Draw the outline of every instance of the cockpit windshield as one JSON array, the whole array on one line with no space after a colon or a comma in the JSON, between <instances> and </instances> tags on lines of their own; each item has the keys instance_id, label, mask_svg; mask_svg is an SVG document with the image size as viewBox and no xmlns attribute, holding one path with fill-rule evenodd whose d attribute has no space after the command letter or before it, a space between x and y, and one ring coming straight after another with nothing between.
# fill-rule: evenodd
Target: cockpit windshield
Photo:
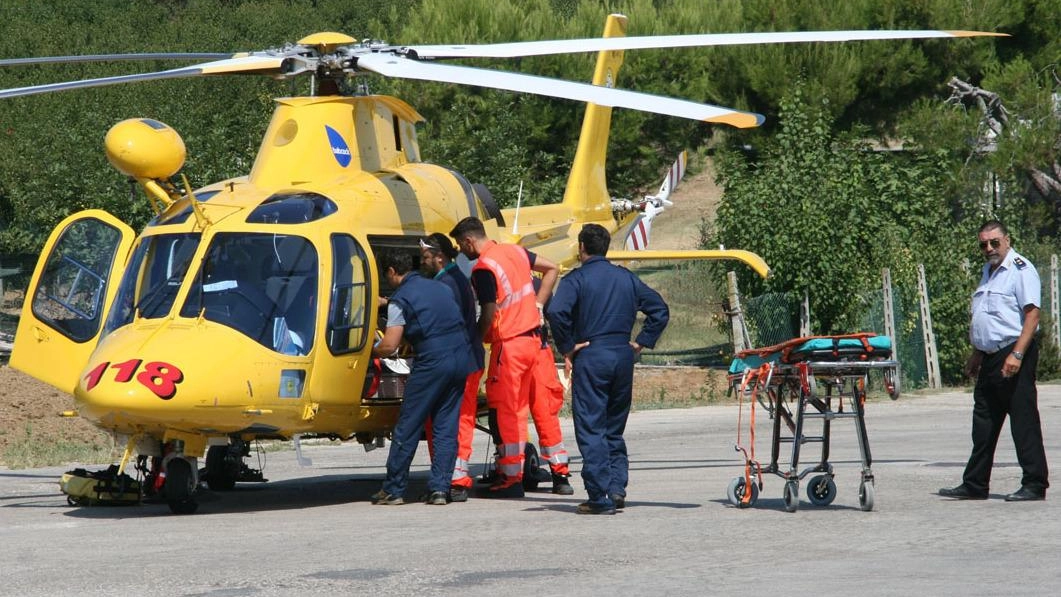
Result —
<instances>
[{"instance_id":1,"label":"cockpit windshield","mask_svg":"<svg viewBox=\"0 0 1061 597\"><path fill-rule=\"evenodd\" d=\"M180 313L181 317L197 317L201 313L204 318L233 328L271 349L288 355L305 355L312 349L314 338L314 323L317 310L318 259L315 247L305 238L290 235L238 233L218 233L213 238Z\"/></svg>"},{"instance_id":2,"label":"cockpit windshield","mask_svg":"<svg viewBox=\"0 0 1061 597\"><path fill-rule=\"evenodd\" d=\"M155 319L168 315L200 241L199 233L157 235L145 237L135 251L123 275L119 290L105 327L106 334L133 321L134 312L142 318Z\"/></svg>"}]
</instances>

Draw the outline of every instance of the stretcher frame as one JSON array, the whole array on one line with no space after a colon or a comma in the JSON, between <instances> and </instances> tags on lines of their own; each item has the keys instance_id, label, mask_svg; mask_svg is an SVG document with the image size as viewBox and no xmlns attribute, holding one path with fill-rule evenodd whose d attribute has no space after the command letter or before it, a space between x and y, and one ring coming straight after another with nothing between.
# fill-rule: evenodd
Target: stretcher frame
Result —
<instances>
[{"instance_id":1,"label":"stretcher frame","mask_svg":"<svg viewBox=\"0 0 1061 597\"><path fill-rule=\"evenodd\" d=\"M819 354L813 352L810 360L785 361L792 357L786 352L784 358L772 359L729 376L732 388L736 390L741 404L735 450L744 454L745 473L731 481L726 491L729 502L740 509L754 505L763 486L763 474L774 474L784 479L783 501L786 512L796 512L799 506L799 485L804 478L813 474L807 485L807 497L813 505L826 506L832 503L837 493L833 467L829 462L832 420L851 419L854 423L861 462L861 479L859 487L859 503L862 511L872 511L875 501L875 480L872 470L872 457L864 418L867 380L871 371L881 371L889 397L896 399L899 394L898 362L890 359L890 351L875 358L871 353L835 354L836 360L818 360ZM763 467L755 458L755 404L765 408L772 419L770 462ZM821 457L813 464L800 468L803 444L821 443ZM741 424L745 400L751 405L749 427L750 445L746 449L741 440ZM819 435L808 435L807 422L820 419L821 426ZM781 461L783 443L791 446L787 464Z\"/></svg>"}]
</instances>

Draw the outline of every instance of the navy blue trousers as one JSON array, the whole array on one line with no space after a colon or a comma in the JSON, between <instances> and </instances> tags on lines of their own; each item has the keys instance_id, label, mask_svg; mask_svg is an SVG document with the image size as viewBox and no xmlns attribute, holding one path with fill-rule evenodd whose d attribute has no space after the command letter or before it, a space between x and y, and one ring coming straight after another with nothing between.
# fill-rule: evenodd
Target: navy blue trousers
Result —
<instances>
[{"instance_id":1,"label":"navy blue trousers","mask_svg":"<svg viewBox=\"0 0 1061 597\"><path fill-rule=\"evenodd\" d=\"M628 343L608 344L592 343L575 354L572 375L572 408L576 439L583 461L581 473L591 504L613 506L611 495L625 496L628 479L629 460L623 436L631 405L634 358L634 351Z\"/></svg>"},{"instance_id":2,"label":"navy blue trousers","mask_svg":"<svg viewBox=\"0 0 1061 597\"><path fill-rule=\"evenodd\" d=\"M457 453L457 440L459 409L464 389L466 374L452 363L455 359L450 358L423 363L418 360L415 364L406 384L403 400L396 425L394 429L386 466L387 476L382 489L392 495L403 496L408 484L409 469L416 452L427 418L432 418L432 446L433 454L430 480L428 486L428 491L449 491Z\"/></svg>"}]
</instances>

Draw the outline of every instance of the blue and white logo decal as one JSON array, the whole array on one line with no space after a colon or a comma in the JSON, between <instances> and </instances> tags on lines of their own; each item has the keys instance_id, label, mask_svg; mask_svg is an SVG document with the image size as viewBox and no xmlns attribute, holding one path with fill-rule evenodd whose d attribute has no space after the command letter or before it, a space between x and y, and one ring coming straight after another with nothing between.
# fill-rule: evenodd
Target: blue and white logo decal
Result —
<instances>
[{"instance_id":1,"label":"blue and white logo decal","mask_svg":"<svg viewBox=\"0 0 1061 597\"><path fill-rule=\"evenodd\" d=\"M327 125L325 125L326 130L332 152L339 165L345 168L350 164L352 158L350 148L339 132Z\"/></svg>"}]
</instances>

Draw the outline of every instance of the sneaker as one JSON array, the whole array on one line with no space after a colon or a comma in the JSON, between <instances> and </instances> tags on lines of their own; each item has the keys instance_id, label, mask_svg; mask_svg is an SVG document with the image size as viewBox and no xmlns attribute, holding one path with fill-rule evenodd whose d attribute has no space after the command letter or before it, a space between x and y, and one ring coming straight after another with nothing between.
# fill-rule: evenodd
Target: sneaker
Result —
<instances>
[{"instance_id":1,"label":"sneaker","mask_svg":"<svg viewBox=\"0 0 1061 597\"><path fill-rule=\"evenodd\" d=\"M568 475L562 475L554 473L551 475L552 481L552 493L560 495L571 495L575 492L568 479Z\"/></svg>"},{"instance_id":2,"label":"sneaker","mask_svg":"<svg viewBox=\"0 0 1061 597\"><path fill-rule=\"evenodd\" d=\"M625 495L613 494L609 496L613 502L617 511L625 508Z\"/></svg>"},{"instance_id":3,"label":"sneaker","mask_svg":"<svg viewBox=\"0 0 1061 597\"><path fill-rule=\"evenodd\" d=\"M524 498L525 492L521 482L516 482L507 486L497 485L493 485L487 490L480 493L481 497L490 498Z\"/></svg>"},{"instance_id":4,"label":"sneaker","mask_svg":"<svg viewBox=\"0 0 1061 597\"><path fill-rule=\"evenodd\" d=\"M381 490L371 496L372 504L379 505L401 505L405 503L402 497L390 494L383 490Z\"/></svg>"},{"instance_id":5,"label":"sneaker","mask_svg":"<svg viewBox=\"0 0 1061 597\"><path fill-rule=\"evenodd\" d=\"M616 508L610 506L592 503L593 502L585 502L578 505L576 512L577 514L594 515L612 515L616 514Z\"/></svg>"},{"instance_id":6,"label":"sneaker","mask_svg":"<svg viewBox=\"0 0 1061 597\"><path fill-rule=\"evenodd\" d=\"M429 505L446 505L448 502L448 492L440 491L433 491L426 493L421 501Z\"/></svg>"},{"instance_id":7,"label":"sneaker","mask_svg":"<svg viewBox=\"0 0 1061 597\"><path fill-rule=\"evenodd\" d=\"M468 488L461 486L451 486L449 493L449 500L452 502L466 502L468 499Z\"/></svg>"}]
</instances>

